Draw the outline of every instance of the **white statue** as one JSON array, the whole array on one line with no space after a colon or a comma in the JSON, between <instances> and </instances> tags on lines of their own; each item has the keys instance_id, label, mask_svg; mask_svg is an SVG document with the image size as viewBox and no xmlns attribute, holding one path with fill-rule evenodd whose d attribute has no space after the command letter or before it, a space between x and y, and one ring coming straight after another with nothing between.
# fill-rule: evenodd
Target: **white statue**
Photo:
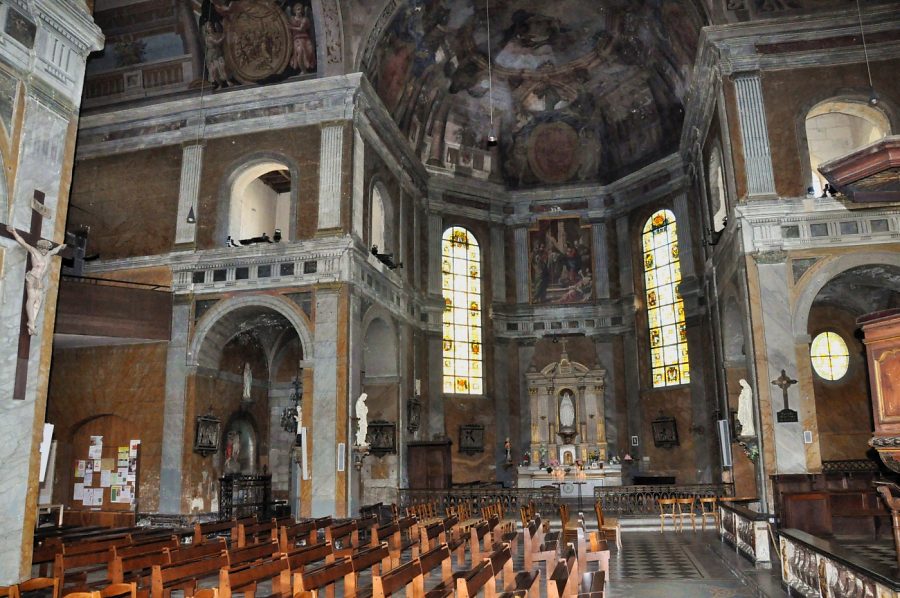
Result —
<instances>
[{"instance_id":1,"label":"white statue","mask_svg":"<svg viewBox=\"0 0 900 598\"><path fill-rule=\"evenodd\" d=\"M26 294L26 303L27 327L29 335L35 335L38 316L44 297L43 279L47 271L49 263L49 258L57 254L67 246L63 244L51 249L53 243L42 239L36 242L36 247L30 246L17 232L13 226L7 226L7 230L14 238L31 256L31 269L25 274Z\"/></svg>"},{"instance_id":2,"label":"white statue","mask_svg":"<svg viewBox=\"0 0 900 598\"><path fill-rule=\"evenodd\" d=\"M252 372L250 364L245 362L243 370L243 394L242 396L243 400L247 401L251 400Z\"/></svg>"},{"instance_id":3,"label":"white statue","mask_svg":"<svg viewBox=\"0 0 900 598\"><path fill-rule=\"evenodd\" d=\"M569 428L573 428L575 423L575 411L573 399L571 392L567 391L562 396L560 403L559 410L560 423L561 427Z\"/></svg>"},{"instance_id":4,"label":"white statue","mask_svg":"<svg viewBox=\"0 0 900 598\"><path fill-rule=\"evenodd\" d=\"M756 436L755 431L753 413L753 401L752 390L748 382L744 379L740 379L739 383L742 388L739 397L737 417L742 427L740 436Z\"/></svg>"},{"instance_id":5,"label":"white statue","mask_svg":"<svg viewBox=\"0 0 900 598\"><path fill-rule=\"evenodd\" d=\"M303 426L303 420L302 422L303 414L302 405L298 404L296 410L296 434L301 434L301 430Z\"/></svg>"},{"instance_id":6,"label":"white statue","mask_svg":"<svg viewBox=\"0 0 900 598\"><path fill-rule=\"evenodd\" d=\"M366 440L368 423L367 420L368 408L365 402L367 399L367 393L362 393L356 402L355 411L358 422L358 427L356 437L356 446L367 446Z\"/></svg>"}]
</instances>

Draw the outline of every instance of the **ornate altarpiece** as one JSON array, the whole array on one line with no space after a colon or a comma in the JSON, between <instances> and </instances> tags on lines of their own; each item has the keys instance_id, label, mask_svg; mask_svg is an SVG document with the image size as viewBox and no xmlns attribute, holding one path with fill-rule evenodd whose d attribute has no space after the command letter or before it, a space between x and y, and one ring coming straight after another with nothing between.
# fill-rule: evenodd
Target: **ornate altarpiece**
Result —
<instances>
[{"instance_id":1,"label":"ornate altarpiece","mask_svg":"<svg viewBox=\"0 0 900 598\"><path fill-rule=\"evenodd\" d=\"M601 368L591 369L580 363L570 361L565 347L559 362L551 363L539 371L532 370L526 373L527 386L531 405L531 432L530 447L533 463L538 464L541 460L542 447L546 450L545 460L557 459L562 465L579 458L586 463L590 454L597 453L602 461L607 458L607 445L605 429L605 408L604 403L606 370Z\"/></svg>"}]
</instances>

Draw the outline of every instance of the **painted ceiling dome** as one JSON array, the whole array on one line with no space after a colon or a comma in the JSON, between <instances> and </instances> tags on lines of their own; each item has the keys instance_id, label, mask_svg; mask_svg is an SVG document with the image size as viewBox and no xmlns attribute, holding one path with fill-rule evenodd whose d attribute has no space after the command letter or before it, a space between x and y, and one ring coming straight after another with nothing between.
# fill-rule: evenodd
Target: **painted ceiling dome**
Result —
<instances>
[{"instance_id":1,"label":"painted ceiling dome","mask_svg":"<svg viewBox=\"0 0 900 598\"><path fill-rule=\"evenodd\" d=\"M585 182L606 184L677 150L683 119L683 108L704 16L689 0L436 0L414 0L399 7L363 60L363 68L390 113L427 164L470 176L501 180L512 188ZM501 138L498 148L487 148L487 137L493 133Z\"/></svg>"}]
</instances>

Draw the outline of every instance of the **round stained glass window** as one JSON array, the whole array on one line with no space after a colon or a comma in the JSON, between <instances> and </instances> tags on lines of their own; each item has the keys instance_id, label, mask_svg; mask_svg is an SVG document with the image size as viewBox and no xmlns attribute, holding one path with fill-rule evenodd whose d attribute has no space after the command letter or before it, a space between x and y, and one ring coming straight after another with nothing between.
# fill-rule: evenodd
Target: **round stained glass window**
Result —
<instances>
[{"instance_id":1,"label":"round stained glass window","mask_svg":"<svg viewBox=\"0 0 900 598\"><path fill-rule=\"evenodd\" d=\"M816 373L822 378L833 381L841 379L847 372L849 367L849 353L847 345L841 336L833 332L822 332L816 336L812 342L810 352L812 365Z\"/></svg>"}]
</instances>

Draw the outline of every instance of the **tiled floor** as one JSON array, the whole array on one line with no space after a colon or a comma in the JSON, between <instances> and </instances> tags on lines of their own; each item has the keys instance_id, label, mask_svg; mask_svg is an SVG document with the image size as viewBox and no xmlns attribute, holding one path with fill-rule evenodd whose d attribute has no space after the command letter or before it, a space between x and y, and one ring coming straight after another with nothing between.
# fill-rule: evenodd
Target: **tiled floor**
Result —
<instances>
[{"instance_id":1,"label":"tiled floor","mask_svg":"<svg viewBox=\"0 0 900 598\"><path fill-rule=\"evenodd\" d=\"M850 548L864 558L878 564L883 565L889 568L896 565L896 553L892 539L889 538L885 540L875 541L860 539L842 539L841 542L844 546Z\"/></svg>"}]
</instances>

